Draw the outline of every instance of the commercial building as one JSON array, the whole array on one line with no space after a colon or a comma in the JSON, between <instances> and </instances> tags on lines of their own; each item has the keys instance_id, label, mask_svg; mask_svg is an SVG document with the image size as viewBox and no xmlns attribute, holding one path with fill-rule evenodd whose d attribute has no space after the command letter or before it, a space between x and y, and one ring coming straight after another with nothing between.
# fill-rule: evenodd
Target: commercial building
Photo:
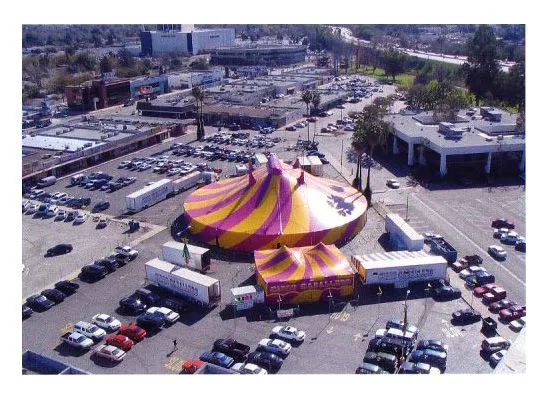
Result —
<instances>
[{"instance_id":1,"label":"commercial building","mask_svg":"<svg viewBox=\"0 0 550 400\"><path fill-rule=\"evenodd\" d=\"M280 66L300 63L305 61L307 46L297 45L251 45L243 46L221 47L216 49L211 52L211 64L216 65L229 65L236 66L249 65Z\"/></svg>"},{"instance_id":2,"label":"commercial building","mask_svg":"<svg viewBox=\"0 0 550 400\"><path fill-rule=\"evenodd\" d=\"M42 354L36 353L30 350L27 350L22 353L22 374L25 375L33 374L46 375L83 375L90 373L55 359Z\"/></svg>"},{"instance_id":3,"label":"commercial building","mask_svg":"<svg viewBox=\"0 0 550 400\"><path fill-rule=\"evenodd\" d=\"M183 134L185 124L192 121L177 121L163 122L152 120L146 122L125 116L107 117L99 119L89 118L84 121L78 121L40 130L28 135L23 135L22 176L23 186L31 186L45 176L53 175L58 177L69 174L107 160L112 159L161 142L171 136L177 136Z\"/></svg>"},{"instance_id":4,"label":"commercial building","mask_svg":"<svg viewBox=\"0 0 550 400\"><path fill-rule=\"evenodd\" d=\"M516 122L517 114L510 113L494 108L481 110L481 115L472 113L466 114L466 110L461 110L453 122L440 122L434 119L432 112L394 114L388 115L384 118L393 124L394 130L391 138L394 155L407 154L407 165L439 166L439 173L442 177L448 174L459 175L469 171L477 174L482 173L512 174L524 171L525 167L525 132L521 132L516 129Z\"/></svg>"},{"instance_id":5,"label":"commercial building","mask_svg":"<svg viewBox=\"0 0 550 400\"><path fill-rule=\"evenodd\" d=\"M103 77L103 78L91 80L78 85L70 85L65 87L65 95L68 107L75 110L87 111L100 109L124 103L129 98L130 90L130 79L121 79L114 77Z\"/></svg>"},{"instance_id":6,"label":"commercial building","mask_svg":"<svg viewBox=\"0 0 550 400\"><path fill-rule=\"evenodd\" d=\"M166 25L157 25L157 31L144 31L140 33L142 55L157 56L169 53L191 54L194 55L201 53L223 46L233 46L235 39L235 33L234 29L196 29L191 25L170 24Z\"/></svg>"},{"instance_id":7,"label":"commercial building","mask_svg":"<svg viewBox=\"0 0 550 400\"><path fill-rule=\"evenodd\" d=\"M152 95L156 95L168 93L169 90L168 77L163 75L164 76L155 76L145 77L134 79L130 82L130 98L141 98Z\"/></svg>"}]
</instances>

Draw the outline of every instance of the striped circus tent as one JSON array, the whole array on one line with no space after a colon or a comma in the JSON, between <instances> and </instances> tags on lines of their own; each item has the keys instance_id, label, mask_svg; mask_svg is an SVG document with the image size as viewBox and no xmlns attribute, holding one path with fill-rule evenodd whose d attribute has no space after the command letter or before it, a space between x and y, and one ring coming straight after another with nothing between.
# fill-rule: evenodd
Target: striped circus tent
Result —
<instances>
[{"instance_id":1,"label":"striped circus tent","mask_svg":"<svg viewBox=\"0 0 550 400\"><path fill-rule=\"evenodd\" d=\"M264 288L266 303L270 304L285 303L298 304L325 300L331 297L335 299L349 297L353 294L354 282L354 273L346 256L334 245L327 245L320 243L315 246L292 248L283 247L273 250L258 250L254 252L258 284Z\"/></svg>"},{"instance_id":2,"label":"striped circus tent","mask_svg":"<svg viewBox=\"0 0 550 400\"><path fill-rule=\"evenodd\" d=\"M314 245L321 242L329 244L342 244L355 236L363 227L366 221L367 201L361 193L346 183L339 182L314 176L281 162L276 155L270 155L267 164L255 170L250 170L248 175L222 180L197 189L185 200L184 207L186 221L190 226L191 233L202 242L228 249L244 251L253 251L259 249L273 249L281 246L296 247Z\"/></svg>"}]
</instances>

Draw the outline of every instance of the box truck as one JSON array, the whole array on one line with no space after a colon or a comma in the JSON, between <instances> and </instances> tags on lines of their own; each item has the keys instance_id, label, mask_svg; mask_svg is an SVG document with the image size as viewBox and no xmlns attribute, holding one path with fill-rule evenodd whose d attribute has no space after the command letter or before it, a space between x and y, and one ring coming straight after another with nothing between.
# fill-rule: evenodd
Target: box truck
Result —
<instances>
[{"instance_id":1,"label":"box truck","mask_svg":"<svg viewBox=\"0 0 550 400\"><path fill-rule=\"evenodd\" d=\"M392 285L397 288L402 288L406 287L413 282L427 282L446 278L447 269L447 262L443 257L428 254L423 251L396 251L392 252L364 255L352 255L352 264L364 285Z\"/></svg>"},{"instance_id":2,"label":"box truck","mask_svg":"<svg viewBox=\"0 0 550 400\"><path fill-rule=\"evenodd\" d=\"M174 183L169 179L162 179L131 194L126 197L126 203L127 211L132 212L137 212L158 202L165 199L174 192Z\"/></svg>"},{"instance_id":3,"label":"box truck","mask_svg":"<svg viewBox=\"0 0 550 400\"><path fill-rule=\"evenodd\" d=\"M185 176L184 176L173 181L174 189L174 193L179 193L188 189L194 187L201 178L201 171L194 171Z\"/></svg>"},{"instance_id":4,"label":"box truck","mask_svg":"<svg viewBox=\"0 0 550 400\"><path fill-rule=\"evenodd\" d=\"M162 244L162 259L167 262L201 272L205 272L210 269L210 265L211 261L210 256L210 250L206 248L201 247L188 244L187 245L190 257L187 263L183 254L184 244L180 242L172 241Z\"/></svg>"},{"instance_id":5,"label":"box truck","mask_svg":"<svg viewBox=\"0 0 550 400\"><path fill-rule=\"evenodd\" d=\"M231 299L230 304L234 307L236 311L245 310L253 308L257 304L264 304L264 292L260 285L249 285L249 286L245 286L233 288L232 287L230 291L231 295Z\"/></svg>"},{"instance_id":6,"label":"box truck","mask_svg":"<svg viewBox=\"0 0 550 400\"><path fill-rule=\"evenodd\" d=\"M156 258L145 263L145 274L148 281L166 290L184 298L191 302L197 303L203 306L213 306L220 302L221 298L221 288L218 280Z\"/></svg>"},{"instance_id":7,"label":"box truck","mask_svg":"<svg viewBox=\"0 0 550 400\"><path fill-rule=\"evenodd\" d=\"M427 241L431 249L431 252L435 254L440 255L446 259L450 263L454 263L457 259L458 254L456 249L448 242L443 238L434 238Z\"/></svg>"},{"instance_id":8,"label":"box truck","mask_svg":"<svg viewBox=\"0 0 550 400\"><path fill-rule=\"evenodd\" d=\"M385 227L386 231L389 235L391 244L393 249L398 250L418 251L423 249L424 240L423 236L419 234L402 218L397 214L386 214Z\"/></svg>"}]
</instances>

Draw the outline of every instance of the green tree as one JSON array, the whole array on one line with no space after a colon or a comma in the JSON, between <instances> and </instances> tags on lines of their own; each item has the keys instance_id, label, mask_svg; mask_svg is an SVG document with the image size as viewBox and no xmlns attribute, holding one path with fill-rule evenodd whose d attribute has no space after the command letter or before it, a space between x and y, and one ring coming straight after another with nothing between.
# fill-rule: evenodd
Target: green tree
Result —
<instances>
[{"instance_id":1,"label":"green tree","mask_svg":"<svg viewBox=\"0 0 550 400\"><path fill-rule=\"evenodd\" d=\"M317 111L321 102L321 95L318 91L314 91L313 94L311 102L313 106L313 108Z\"/></svg>"},{"instance_id":2,"label":"green tree","mask_svg":"<svg viewBox=\"0 0 550 400\"><path fill-rule=\"evenodd\" d=\"M313 93L312 91L308 89L303 92L300 100L306 104L307 115L309 116L309 105L313 100ZM309 129L309 123L308 126L308 141L310 140Z\"/></svg>"},{"instance_id":3,"label":"green tree","mask_svg":"<svg viewBox=\"0 0 550 400\"><path fill-rule=\"evenodd\" d=\"M390 123L382 119L385 112L384 106L373 104L364 107L363 112L359 114L359 118L356 120L354 132L352 138L352 147L356 150L358 158L357 166L358 170L353 183L358 190L361 190L361 157L364 152L368 151L371 159L375 149L380 146L384 146L392 132L393 128ZM370 207L371 204L372 192L370 186L370 179L371 165L369 162L368 167L368 172L366 185L364 192Z\"/></svg>"},{"instance_id":4,"label":"green tree","mask_svg":"<svg viewBox=\"0 0 550 400\"><path fill-rule=\"evenodd\" d=\"M92 54L87 52L78 52L74 57L72 63L78 71L94 71L96 67L97 61L96 57Z\"/></svg>"},{"instance_id":5,"label":"green tree","mask_svg":"<svg viewBox=\"0 0 550 400\"><path fill-rule=\"evenodd\" d=\"M101 60L99 66L101 74L102 73L112 72L116 64L116 61L111 57L107 55L105 55Z\"/></svg>"},{"instance_id":6,"label":"green tree","mask_svg":"<svg viewBox=\"0 0 550 400\"><path fill-rule=\"evenodd\" d=\"M200 86L193 86L191 93L194 98L195 98L197 110L197 141L203 138L205 134L204 128L203 113L203 105L205 94L204 89ZM200 109L199 107L200 104Z\"/></svg>"},{"instance_id":7,"label":"green tree","mask_svg":"<svg viewBox=\"0 0 550 400\"><path fill-rule=\"evenodd\" d=\"M405 62L406 58L405 54L399 51L393 49L388 51L384 52L382 59L382 64L387 75L391 75L394 82L397 74L404 72L405 68Z\"/></svg>"},{"instance_id":8,"label":"green tree","mask_svg":"<svg viewBox=\"0 0 550 400\"><path fill-rule=\"evenodd\" d=\"M475 33L474 37L468 42L468 62L464 64L464 69L466 76L465 84L475 96L476 105L479 106L480 99L487 93L490 93L494 88L494 84L499 70L497 58L497 42L496 37L492 28L486 25L480 25Z\"/></svg>"},{"instance_id":9,"label":"green tree","mask_svg":"<svg viewBox=\"0 0 550 400\"><path fill-rule=\"evenodd\" d=\"M125 48L120 49L117 54L118 64L119 67L128 68L133 68L135 64L135 61L133 56L130 51Z\"/></svg>"},{"instance_id":10,"label":"green tree","mask_svg":"<svg viewBox=\"0 0 550 400\"><path fill-rule=\"evenodd\" d=\"M201 57L192 61L189 65L191 69L196 70L204 70L208 69L208 63L206 59L206 58Z\"/></svg>"}]
</instances>

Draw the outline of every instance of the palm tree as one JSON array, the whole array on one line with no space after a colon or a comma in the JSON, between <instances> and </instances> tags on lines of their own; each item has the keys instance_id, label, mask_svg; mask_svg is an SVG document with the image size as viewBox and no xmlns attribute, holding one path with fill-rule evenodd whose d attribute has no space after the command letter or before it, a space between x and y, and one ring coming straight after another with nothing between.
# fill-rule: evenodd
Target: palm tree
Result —
<instances>
[{"instance_id":1,"label":"palm tree","mask_svg":"<svg viewBox=\"0 0 550 400\"><path fill-rule=\"evenodd\" d=\"M204 89L200 86L194 86L191 93L195 99L197 108L197 141L203 138L205 134L204 130L203 111L203 103L205 94ZM199 110L199 103L200 105L200 113Z\"/></svg>"},{"instance_id":2,"label":"palm tree","mask_svg":"<svg viewBox=\"0 0 550 400\"><path fill-rule=\"evenodd\" d=\"M313 98L313 93L309 90L310 89L306 90L302 93L301 100L302 101L306 104L307 114L309 117L309 104L312 102ZM309 132L309 123L308 125L308 143L310 139Z\"/></svg>"},{"instance_id":3,"label":"palm tree","mask_svg":"<svg viewBox=\"0 0 550 400\"><path fill-rule=\"evenodd\" d=\"M385 145L392 130L391 124L381 119L385 112L385 108L378 105L367 105L363 110L355 124L355 129L352 140L352 145L356 150L358 154L358 162L357 167L361 170L360 158L363 152L368 148L371 159L376 147ZM370 175L371 165L369 162L366 186L364 192L370 206L371 202L372 192L370 186ZM361 173L357 171L353 186L361 190Z\"/></svg>"},{"instance_id":4,"label":"palm tree","mask_svg":"<svg viewBox=\"0 0 550 400\"><path fill-rule=\"evenodd\" d=\"M317 111L319 106L321 102L321 95L318 91L314 91L313 94L311 102L313 106L313 108Z\"/></svg>"}]
</instances>

